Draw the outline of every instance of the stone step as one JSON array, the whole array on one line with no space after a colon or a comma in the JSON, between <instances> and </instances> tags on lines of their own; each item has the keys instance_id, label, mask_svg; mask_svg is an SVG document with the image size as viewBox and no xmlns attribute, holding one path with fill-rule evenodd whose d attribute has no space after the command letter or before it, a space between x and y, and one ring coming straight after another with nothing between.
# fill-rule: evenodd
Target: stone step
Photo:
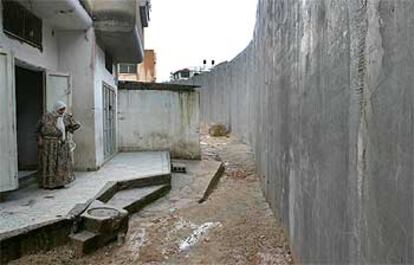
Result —
<instances>
[{"instance_id":1,"label":"stone step","mask_svg":"<svg viewBox=\"0 0 414 265\"><path fill-rule=\"evenodd\" d=\"M70 237L76 256L83 256L84 254L88 254L104 246L109 243L125 236L128 230L128 224L129 218L126 210L107 204L105 204L99 201L94 201L89 207L81 216L82 218L80 224L80 231L74 234L71 234Z\"/></svg>"},{"instance_id":2,"label":"stone step","mask_svg":"<svg viewBox=\"0 0 414 265\"><path fill-rule=\"evenodd\" d=\"M114 205L106 204L98 201L94 201L86 211L81 215L82 219L81 229L91 232L104 235L108 235L113 238L119 233L126 233L128 229L128 211Z\"/></svg>"},{"instance_id":3,"label":"stone step","mask_svg":"<svg viewBox=\"0 0 414 265\"><path fill-rule=\"evenodd\" d=\"M19 189L25 188L35 184L37 184L37 174L38 174L36 170L33 170L29 171L19 171L18 174Z\"/></svg>"},{"instance_id":4,"label":"stone step","mask_svg":"<svg viewBox=\"0 0 414 265\"><path fill-rule=\"evenodd\" d=\"M117 193L121 191L139 188L149 187L159 185L171 185L171 173L167 173L169 174L164 174L149 176L133 179L126 180L115 182L108 182L105 186L99 193L96 197L96 199L103 202L107 202Z\"/></svg>"},{"instance_id":5,"label":"stone step","mask_svg":"<svg viewBox=\"0 0 414 265\"><path fill-rule=\"evenodd\" d=\"M97 200L93 201L85 211L81 215L82 219L79 228L80 232L73 234L70 236L75 253L79 257L92 252L115 240L124 238L128 230L128 215L136 212L161 197L168 193L171 188L170 184L159 185L122 190L118 191L108 200L104 202Z\"/></svg>"},{"instance_id":6,"label":"stone step","mask_svg":"<svg viewBox=\"0 0 414 265\"><path fill-rule=\"evenodd\" d=\"M72 242L72 245L76 256L79 257L83 256L84 254L88 254L93 252L98 248L99 234L94 233L87 231L83 231L75 234L72 234L69 236Z\"/></svg>"},{"instance_id":7,"label":"stone step","mask_svg":"<svg viewBox=\"0 0 414 265\"><path fill-rule=\"evenodd\" d=\"M117 192L107 203L116 207L121 208L127 210L130 214L137 212L152 202L162 197L168 193L171 188L170 184L164 184L166 185L161 185L139 188L130 189Z\"/></svg>"}]
</instances>

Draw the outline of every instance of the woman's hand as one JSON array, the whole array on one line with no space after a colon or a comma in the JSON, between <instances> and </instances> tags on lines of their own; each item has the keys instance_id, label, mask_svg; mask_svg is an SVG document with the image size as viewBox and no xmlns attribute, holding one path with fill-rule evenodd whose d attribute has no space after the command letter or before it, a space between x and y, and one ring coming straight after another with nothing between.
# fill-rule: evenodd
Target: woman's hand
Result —
<instances>
[{"instance_id":1,"label":"woman's hand","mask_svg":"<svg viewBox=\"0 0 414 265\"><path fill-rule=\"evenodd\" d=\"M70 125L66 127L66 130L70 132L71 133L73 133L80 128L80 125L78 124L72 124L74 125Z\"/></svg>"},{"instance_id":2,"label":"woman's hand","mask_svg":"<svg viewBox=\"0 0 414 265\"><path fill-rule=\"evenodd\" d=\"M42 147L43 145L43 140L41 136L37 137L37 143L38 147Z\"/></svg>"}]
</instances>

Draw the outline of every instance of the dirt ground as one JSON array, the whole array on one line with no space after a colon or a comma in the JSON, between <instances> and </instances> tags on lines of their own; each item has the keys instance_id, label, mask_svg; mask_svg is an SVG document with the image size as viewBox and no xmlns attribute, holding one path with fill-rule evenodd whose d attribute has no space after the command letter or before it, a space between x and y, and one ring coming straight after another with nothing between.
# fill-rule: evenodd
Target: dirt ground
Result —
<instances>
[{"instance_id":1,"label":"dirt ground","mask_svg":"<svg viewBox=\"0 0 414 265\"><path fill-rule=\"evenodd\" d=\"M283 230L270 210L262 195L258 178L255 174L255 168L251 152L247 146L241 143L235 137L211 137L204 135L201 140L203 156L203 160L219 160L224 162L226 170L217 188L205 203L198 204L196 198L192 199L181 189L177 195L162 199L130 218L130 228L124 242L116 242L90 255L80 258L75 258L71 249L66 247L45 253L25 257L10 264L80 264L84 265L91 264L217 264L252 264L256 265L273 264L293 264L287 240Z\"/></svg>"}]
</instances>

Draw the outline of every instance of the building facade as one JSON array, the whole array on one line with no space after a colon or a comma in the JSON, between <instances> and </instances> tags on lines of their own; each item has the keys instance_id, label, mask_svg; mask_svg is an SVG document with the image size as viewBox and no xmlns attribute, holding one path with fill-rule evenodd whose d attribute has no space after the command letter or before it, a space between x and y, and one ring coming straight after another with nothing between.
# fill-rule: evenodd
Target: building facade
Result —
<instances>
[{"instance_id":1,"label":"building facade","mask_svg":"<svg viewBox=\"0 0 414 265\"><path fill-rule=\"evenodd\" d=\"M140 65L132 64L119 64L119 80L125 81L148 82L156 82L156 54L154 50L145 50L144 56L144 60Z\"/></svg>"},{"instance_id":2,"label":"building facade","mask_svg":"<svg viewBox=\"0 0 414 265\"><path fill-rule=\"evenodd\" d=\"M194 70L187 68L183 68L185 69L181 69L172 73L171 74L170 78L172 81L183 80L187 80L191 78L200 74L202 72L195 70Z\"/></svg>"},{"instance_id":3,"label":"building facade","mask_svg":"<svg viewBox=\"0 0 414 265\"><path fill-rule=\"evenodd\" d=\"M141 0L106 1L90 0L32 1L18 0L2 0L0 4L0 95L0 151L0 192L10 191L18 188L19 173L37 169L37 151L35 129L36 123L45 111L49 110L56 100L66 101L69 110L82 125L81 130L75 134L74 139L77 145L75 152L75 167L79 170L95 170L99 168L117 152L116 121L117 92L116 65L120 63L130 63L137 64L143 61L144 54L143 43L143 29L148 25L149 11L149 2Z\"/></svg>"}]
</instances>

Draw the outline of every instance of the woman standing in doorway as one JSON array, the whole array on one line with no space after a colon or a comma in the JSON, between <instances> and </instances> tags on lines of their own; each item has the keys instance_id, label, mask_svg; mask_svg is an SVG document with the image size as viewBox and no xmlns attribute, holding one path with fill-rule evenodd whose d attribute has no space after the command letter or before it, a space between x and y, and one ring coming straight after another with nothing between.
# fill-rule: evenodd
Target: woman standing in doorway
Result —
<instances>
[{"instance_id":1,"label":"woman standing in doorway","mask_svg":"<svg viewBox=\"0 0 414 265\"><path fill-rule=\"evenodd\" d=\"M66 105L62 101L58 101L54 104L53 111L45 114L39 122L38 129L39 163L39 186L42 188L49 189L60 188L67 184L71 183L75 178L73 171L73 164L72 153L75 145L72 140L72 136L73 132L80 128L80 124L73 119L72 115L66 112Z\"/></svg>"}]
</instances>

